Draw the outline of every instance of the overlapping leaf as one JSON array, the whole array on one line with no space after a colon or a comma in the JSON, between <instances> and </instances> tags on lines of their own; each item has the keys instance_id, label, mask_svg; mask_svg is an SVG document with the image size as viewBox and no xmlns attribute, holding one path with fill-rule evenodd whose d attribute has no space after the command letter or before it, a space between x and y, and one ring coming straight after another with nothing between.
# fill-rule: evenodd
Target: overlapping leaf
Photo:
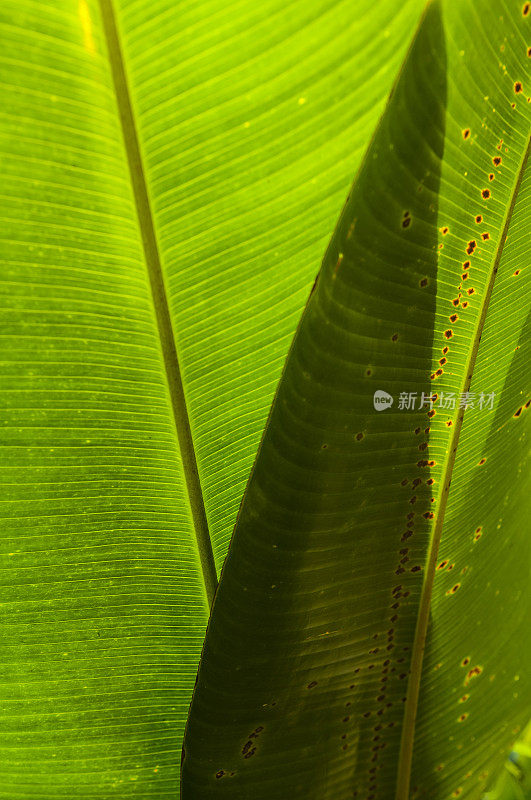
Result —
<instances>
[{"instance_id":1,"label":"overlapping leaf","mask_svg":"<svg viewBox=\"0 0 531 800\"><path fill-rule=\"evenodd\" d=\"M479 798L529 716L529 489L525 433L529 423L529 267L530 191L529 16L526 3L432 2L324 259L321 274L295 338L240 515L214 606L185 741L183 797L343 800ZM378 412L372 403L377 389L394 397L394 405Z\"/></svg>"}]
</instances>

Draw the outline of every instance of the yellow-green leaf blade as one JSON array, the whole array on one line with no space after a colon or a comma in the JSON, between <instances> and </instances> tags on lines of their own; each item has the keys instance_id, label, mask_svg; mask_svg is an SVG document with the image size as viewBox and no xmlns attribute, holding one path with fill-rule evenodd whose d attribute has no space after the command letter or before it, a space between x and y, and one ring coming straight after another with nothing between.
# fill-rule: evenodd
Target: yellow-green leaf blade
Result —
<instances>
[{"instance_id":1,"label":"yellow-green leaf blade","mask_svg":"<svg viewBox=\"0 0 531 800\"><path fill-rule=\"evenodd\" d=\"M130 177L131 148L124 148L120 117L125 102L114 82L100 4L93 0L25 1L2 4L0 147L2 151L4 324L2 385L4 432L4 616L9 638L4 688L6 728L3 738L1 796L107 798L111 793L149 798L176 796L183 725L200 651L207 612L187 482L174 423L167 371L160 345L160 314L155 313L142 238L147 225ZM220 564L278 373L320 250L335 216L335 209L384 101L409 28L422 2L410 0L389 20L390 0L377 4L366 2L344 32L347 3L306 3L287 9L283 3L190 4L121 2L112 3L140 148L138 152L169 297L178 355L183 357L185 402L200 463L202 489ZM384 63L371 75L383 47L374 38L383 20L389 22ZM338 93L335 123L324 112L333 86ZM377 98L366 99L362 86L369 76ZM257 83L258 100L248 104L248 89ZM351 35L356 46L340 68ZM252 319L252 336L243 335Z\"/></svg>"}]
</instances>

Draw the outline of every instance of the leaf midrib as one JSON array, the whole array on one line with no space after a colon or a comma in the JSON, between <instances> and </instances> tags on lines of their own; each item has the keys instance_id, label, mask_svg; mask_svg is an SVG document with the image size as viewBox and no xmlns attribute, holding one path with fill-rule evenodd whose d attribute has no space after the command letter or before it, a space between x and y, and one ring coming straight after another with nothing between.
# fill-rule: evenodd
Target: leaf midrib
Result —
<instances>
[{"instance_id":1,"label":"leaf midrib","mask_svg":"<svg viewBox=\"0 0 531 800\"><path fill-rule=\"evenodd\" d=\"M147 185L120 40L112 0L99 0L100 8L124 142L151 292L176 432L183 468L197 547L207 601L211 605L217 585L217 576L192 435L172 323Z\"/></svg>"},{"instance_id":2,"label":"leaf midrib","mask_svg":"<svg viewBox=\"0 0 531 800\"><path fill-rule=\"evenodd\" d=\"M434 579L449 492L465 411L464 407L459 409L442 474L441 487L438 499L439 510L429 546L411 659L410 675L408 684L402 731L395 800L409 800L409 792L416 718L422 674L423 657L426 640ZM462 388L462 393L469 392L484 325L495 281L520 187L526 167L531 147L531 136L529 136L519 169L517 173L506 215L505 221L493 262L489 280L483 300L475 334L466 366Z\"/></svg>"}]
</instances>

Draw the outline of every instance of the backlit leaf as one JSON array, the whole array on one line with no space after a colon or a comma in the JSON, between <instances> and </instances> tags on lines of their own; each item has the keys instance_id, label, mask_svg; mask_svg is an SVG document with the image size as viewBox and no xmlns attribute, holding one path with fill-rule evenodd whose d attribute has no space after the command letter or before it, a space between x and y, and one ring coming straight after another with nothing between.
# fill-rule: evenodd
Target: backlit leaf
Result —
<instances>
[{"instance_id":1,"label":"backlit leaf","mask_svg":"<svg viewBox=\"0 0 531 800\"><path fill-rule=\"evenodd\" d=\"M214 605L186 735L183 776L184 798L359 800L479 799L530 715L530 497L525 432L529 430L530 192L529 15L522 4L497 0L431 2L389 104L340 219L290 353L239 518ZM376 391L393 396L393 406L378 410L372 403ZM401 395L416 397L415 410L400 407ZM418 409L422 395L436 401ZM446 406L452 392L458 404ZM470 404L460 409L461 393Z\"/></svg>"}]
</instances>

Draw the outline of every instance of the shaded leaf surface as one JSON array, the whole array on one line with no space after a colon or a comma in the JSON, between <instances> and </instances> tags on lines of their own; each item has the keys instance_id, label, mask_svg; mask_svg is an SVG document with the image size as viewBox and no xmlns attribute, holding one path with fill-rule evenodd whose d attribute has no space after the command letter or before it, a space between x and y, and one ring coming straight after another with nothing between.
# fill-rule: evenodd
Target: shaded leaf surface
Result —
<instances>
[{"instance_id":1,"label":"shaded leaf surface","mask_svg":"<svg viewBox=\"0 0 531 800\"><path fill-rule=\"evenodd\" d=\"M530 494L526 474L529 386L525 368L529 344L529 185L528 22L520 5L487 1L431 4L324 259L320 278L298 329L238 521L213 610L186 735L183 782L185 800L203 797L344 799L479 798L530 714L530 687L525 678L529 656L529 539L526 529ZM399 409L401 392L436 397L433 412ZM384 390L396 398L392 408L377 413L373 406L374 390ZM475 393L474 408L459 409L459 394ZM441 396L454 392L456 408L442 407ZM493 406L480 408L480 394L494 394Z\"/></svg>"}]
</instances>

